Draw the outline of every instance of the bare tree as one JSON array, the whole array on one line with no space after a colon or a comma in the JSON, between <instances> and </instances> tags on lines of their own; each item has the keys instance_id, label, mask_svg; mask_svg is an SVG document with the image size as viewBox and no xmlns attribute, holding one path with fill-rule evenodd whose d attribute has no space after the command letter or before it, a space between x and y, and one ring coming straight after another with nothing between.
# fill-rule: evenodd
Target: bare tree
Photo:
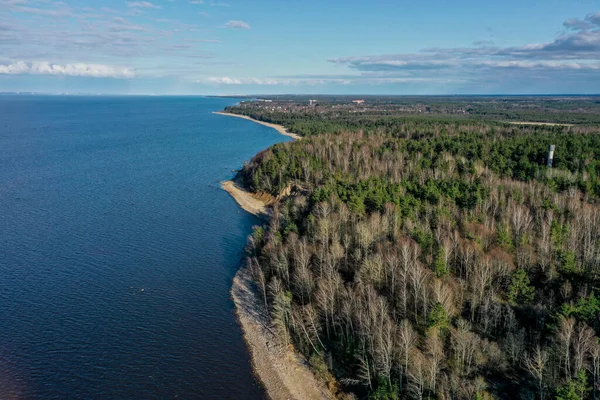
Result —
<instances>
[{"instance_id":1,"label":"bare tree","mask_svg":"<svg viewBox=\"0 0 600 400\"><path fill-rule=\"evenodd\" d=\"M257 282L261 290L262 295L264 303L265 312L268 312L267 282L265 275L256 257L247 257L247 264L250 270L252 276L255 282Z\"/></svg>"},{"instance_id":2,"label":"bare tree","mask_svg":"<svg viewBox=\"0 0 600 400\"><path fill-rule=\"evenodd\" d=\"M475 359L475 355L479 340L478 336L472 333L470 324L462 319L458 321L457 328L452 332L451 339L452 347L454 355L456 367L460 376L468 376L472 369Z\"/></svg>"},{"instance_id":3,"label":"bare tree","mask_svg":"<svg viewBox=\"0 0 600 400\"><path fill-rule=\"evenodd\" d=\"M379 374L387 380L390 388L392 384L391 378L395 359L394 352L396 333L394 324L390 318L386 300L379 296L377 303L379 324L375 326L376 337L374 355L375 363L379 372Z\"/></svg>"},{"instance_id":4,"label":"bare tree","mask_svg":"<svg viewBox=\"0 0 600 400\"><path fill-rule=\"evenodd\" d=\"M454 291L450 284L443 281L443 280L435 278L431 280L431 286L432 300L434 304L437 303L441 304L444 309L446 313L449 317L453 316L456 312L456 307L454 297Z\"/></svg>"},{"instance_id":5,"label":"bare tree","mask_svg":"<svg viewBox=\"0 0 600 400\"><path fill-rule=\"evenodd\" d=\"M412 398L420 400L423 399L423 395L427 384L427 360L419 350L415 348L412 350L410 366L408 370L409 384L409 388Z\"/></svg>"},{"instance_id":6,"label":"bare tree","mask_svg":"<svg viewBox=\"0 0 600 400\"><path fill-rule=\"evenodd\" d=\"M600 385L600 341L596 338L590 349L591 366L591 370L593 378L593 383L592 381L593 389L593 399L596 400L598 397L598 393Z\"/></svg>"},{"instance_id":7,"label":"bare tree","mask_svg":"<svg viewBox=\"0 0 600 400\"><path fill-rule=\"evenodd\" d=\"M520 239L524 233L528 230L530 225L532 221L532 217L530 211L526 207L515 202L511 201L509 204L508 210L510 217L511 226L514 236L514 243L518 245Z\"/></svg>"},{"instance_id":8,"label":"bare tree","mask_svg":"<svg viewBox=\"0 0 600 400\"><path fill-rule=\"evenodd\" d=\"M550 210L546 210L543 216L539 217L540 232L538 244L538 260L543 272L547 273L552 261L552 243L551 228L554 218L554 213Z\"/></svg>"},{"instance_id":9,"label":"bare tree","mask_svg":"<svg viewBox=\"0 0 600 400\"><path fill-rule=\"evenodd\" d=\"M401 300L402 315L406 316L408 312L408 297L409 271L416 265L418 253L416 243L408 239L404 239L399 242L400 252L400 269L399 273L400 285L400 289L398 294Z\"/></svg>"},{"instance_id":10,"label":"bare tree","mask_svg":"<svg viewBox=\"0 0 600 400\"><path fill-rule=\"evenodd\" d=\"M269 288L273 301L273 305L271 314L273 323L278 333L283 339L283 343L287 346L290 342L290 327L292 324L292 308L291 299L284 291L280 281L275 277L269 282Z\"/></svg>"},{"instance_id":11,"label":"bare tree","mask_svg":"<svg viewBox=\"0 0 600 400\"><path fill-rule=\"evenodd\" d=\"M506 335L503 341L503 348L508 354L509 361L514 365L518 364L522 358L523 354L525 350L525 333L524 328L515 332L509 331Z\"/></svg>"},{"instance_id":12,"label":"bare tree","mask_svg":"<svg viewBox=\"0 0 600 400\"><path fill-rule=\"evenodd\" d=\"M481 304L485 296L491 296L488 290L494 277L494 271L493 264L489 258L485 257L478 261L474 273L470 275L469 284L472 291L471 317L471 321L474 320L477 307Z\"/></svg>"},{"instance_id":13,"label":"bare tree","mask_svg":"<svg viewBox=\"0 0 600 400\"><path fill-rule=\"evenodd\" d=\"M596 339L593 329L588 326L583 322L579 322L576 326L572 339L573 359L573 372L576 373L586 367L588 355L592 348Z\"/></svg>"},{"instance_id":14,"label":"bare tree","mask_svg":"<svg viewBox=\"0 0 600 400\"><path fill-rule=\"evenodd\" d=\"M433 330L429 335L426 340L425 346L427 358L427 364L428 386L432 393L436 393L438 376L444 360L444 350L442 341L439 336L439 332L437 330Z\"/></svg>"},{"instance_id":15,"label":"bare tree","mask_svg":"<svg viewBox=\"0 0 600 400\"><path fill-rule=\"evenodd\" d=\"M401 359L402 373L407 374L409 363L413 348L417 345L418 338L417 334L410 323L407 319L403 319L400 324L398 335L398 342L399 358Z\"/></svg>"},{"instance_id":16,"label":"bare tree","mask_svg":"<svg viewBox=\"0 0 600 400\"><path fill-rule=\"evenodd\" d=\"M572 377L571 358L571 345L573 338L575 327L575 320L572 318L567 318L561 315L559 318L557 329L555 335L555 341L563 369L564 376L568 377Z\"/></svg>"},{"instance_id":17,"label":"bare tree","mask_svg":"<svg viewBox=\"0 0 600 400\"><path fill-rule=\"evenodd\" d=\"M549 359L547 351L537 346L533 353L524 359L525 366L530 374L536 379L538 387L538 392L541 400L543 400L544 388L544 379L548 361Z\"/></svg>"},{"instance_id":18,"label":"bare tree","mask_svg":"<svg viewBox=\"0 0 600 400\"><path fill-rule=\"evenodd\" d=\"M300 240L296 240L292 245L293 249L292 253L294 269L292 275L292 283L296 293L298 294L302 301L302 305L311 301L315 285L314 277L310 268L310 255L309 246L304 238Z\"/></svg>"},{"instance_id":19,"label":"bare tree","mask_svg":"<svg viewBox=\"0 0 600 400\"><path fill-rule=\"evenodd\" d=\"M316 300L320 310L325 318L325 322L327 337L330 337L332 327L334 320L334 314L336 310L336 301L339 288L341 284L341 279L338 273L333 270L328 270L321 278L319 281L319 285L316 292Z\"/></svg>"},{"instance_id":20,"label":"bare tree","mask_svg":"<svg viewBox=\"0 0 600 400\"><path fill-rule=\"evenodd\" d=\"M409 277L413 293L412 298L414 305L414 312L415 320L419 315L418 309L420 304L423 312L421 316L425 317L427 308L427 299L426 294L427 284L430 274L418 261L409 269Z\"/></svg>"}]
</instances>

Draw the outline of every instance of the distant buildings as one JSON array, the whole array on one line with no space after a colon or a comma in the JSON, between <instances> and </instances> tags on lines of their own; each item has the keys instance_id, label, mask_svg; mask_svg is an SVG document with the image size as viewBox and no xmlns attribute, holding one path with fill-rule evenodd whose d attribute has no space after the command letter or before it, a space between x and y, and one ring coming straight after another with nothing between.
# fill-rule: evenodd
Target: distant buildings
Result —
<instances>
[{"instance_id":1,"label":"distant buildings","mask_svg":"<svg viewBox=\"0 0 600 400\"><path fill-rule=\"evenodd\" d=\"M355 100L352 100L352 103L358 104L362 104L365 103L365 100L359 99Z\"/></svg>"}]
</instances>

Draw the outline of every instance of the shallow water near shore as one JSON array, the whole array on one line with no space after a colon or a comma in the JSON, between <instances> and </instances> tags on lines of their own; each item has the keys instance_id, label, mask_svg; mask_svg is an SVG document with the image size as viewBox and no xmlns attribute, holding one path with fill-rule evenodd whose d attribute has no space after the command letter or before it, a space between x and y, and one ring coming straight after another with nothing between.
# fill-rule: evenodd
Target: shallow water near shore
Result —
<instances>
[{"instance_id":1,"label":"shallow water near shore","mask_svg":"<svg viewBox=\"0 0 600 400\"><path fill-rule=\"evenodd\" d=\"M236 100L183 97L96 97L0 96L0 351L0 398L55 399L75 398L80 399L166 399L170 398L261 399L265 393L252 375L249 357L228 294L246 238L257 219L241 210L219 184L257 152L277 142L291 140L272 129L246 120L212 114Z\"/></svg>"}]
</instances>

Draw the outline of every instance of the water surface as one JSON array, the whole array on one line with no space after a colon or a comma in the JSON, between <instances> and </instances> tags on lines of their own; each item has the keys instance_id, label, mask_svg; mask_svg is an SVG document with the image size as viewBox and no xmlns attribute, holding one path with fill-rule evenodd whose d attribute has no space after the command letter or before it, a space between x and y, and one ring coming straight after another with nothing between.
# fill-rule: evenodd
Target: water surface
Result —
<instances>
[{"instance_id":1,"label":"water surface","mask_svg":"<svg viewBox=\"0 0 600 400\"><path fill-rule=\"evenodd\" d=\"M219 181L231 177L234 168L271 144L288 139L269 128L245 120L211 114L236 101L185 97L92 97L0 96L0 347L0 398L57 399L167 399L171 398L260 399L265 395L252 375L250 362L228 293L246 237L257 220L240 210L231 198L219 188Z\"/></svg>"}]
</instances>

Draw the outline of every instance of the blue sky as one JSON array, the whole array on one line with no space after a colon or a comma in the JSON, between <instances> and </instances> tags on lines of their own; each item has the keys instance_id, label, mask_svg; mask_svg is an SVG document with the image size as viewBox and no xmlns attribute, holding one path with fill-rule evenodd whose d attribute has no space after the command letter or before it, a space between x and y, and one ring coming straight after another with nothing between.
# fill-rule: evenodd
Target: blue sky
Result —
<instances>
[{"instance_id":1,"label":"blue sky","mask_svg":"<svg viewBox=\"0 0 600 400\"><path fill-rule=\"evenodd\" d=\"M459 0L450 1L350 0L61 0L0 0L0 91L74 92L124 94L263 94L286 93L385 94L492 94L600 93L600 0L503 1Z\"/></svg>"}]
</instances>

